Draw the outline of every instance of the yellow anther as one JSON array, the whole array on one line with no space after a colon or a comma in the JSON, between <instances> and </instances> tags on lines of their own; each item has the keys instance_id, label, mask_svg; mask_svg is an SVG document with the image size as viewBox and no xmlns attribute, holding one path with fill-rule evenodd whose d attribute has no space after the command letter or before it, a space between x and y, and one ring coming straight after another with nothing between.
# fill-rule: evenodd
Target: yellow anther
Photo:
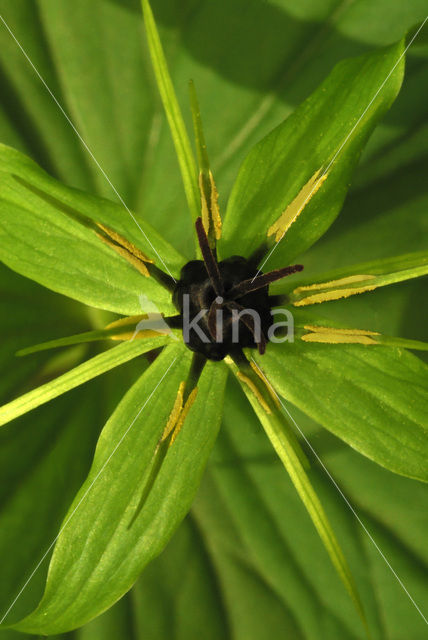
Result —
<instances>
[{"instance_id":1,"label":"yellow anther","mask_svg":"<svg viewBox=\"0 0 428 640\"><path fill-rule=\"evenodd\" d=\"M218 202L218 193L214 179L210 170L209 172L209 176L211 188L211 217L214 230L215 236L217 240L221 238L222 224Z\"/></svg>"},{"instance_id":2,"label":"yellow anther","mask_svg":"<svg viewBox=\"0 0 428 640\"><path fill-rule=\"evenodd\" d=\"M174 429L171 437L170 446L171 446L177 437L190 410L195 401L198 392L198 388L196 386L191 392L188 397L184 406L179 416Z\"/></svg>"},{"instance_id":3,"label":"yellow anther","mask_svg":"<svg viewBox=\"0 0 428 640\"><path fill-rule=\"evenodd\" d=\"M304 328L313 333L305 334L300 338L306 342L320 343L337 344L359 344L368 345L379 344L372 336L377 336L381 334L373 331L353 329L341 329L317 326L315 325L305 325Z\"/></svg>"},{"instance_id":4,"label":"yellow anther","mask_svg":"<svg viewBox=\"0 0 428 640\"><path fill-rule=\"evenodd\" d=\"M211 171L209 169L209 188L204 179L204 174L200 171L199 178L199 184L201 199L201 215L204 228L209 237L211 231L217 240L221 237L222 224L218 202L218 193L213 176ZM208 190L209 195L206 194Z\"/></svg>"},{"instance_id":5,"label":"yellow anther","mask_svg":"<svg viewBox=\"0 0 428 640\"><path fill-rule=\"evenodd\" d=\"M296 307L319 303L348 297L353 295L370 291L376 289L376 283L359 286L350 286L369 281L374 280L377 276L360 274L361 275L354 275L327 282L311 285L298 287L292 293L292 303ZM294 298L301 298L296 300Z\"/></svg>"},{"instance_id":6,"label":"yellow anther","mask_svg":"<svg viewBox=\"0 0 428 640\"><path fill-rule=\"evenodd\" d=\"M137 258L143 262L147 263L151 263L155 262L145 254L132 243L125 238L109 227L101 223L96 222L97 226L107 235L115 242L123 247L133 255Z\"/></svg>"},{"instance_id":7,"label":"yellow anther","mask_svg":"<svg viewBox=\"0 0 428 640\"><path fill-rule=\"evenodd\" d=\"M250 360L250 365L254 371L263 383L278 408L282 407L281 406L278 397L262 372L255 362L251 361Z\"/></svg>"},{"instance_id":8,"label":"yellow anther","mask_svg":"<svg viewBox=\"0 0 428 640\"><path fill-rule=\"evenodd\" d=\"M95 232L100 239L124 258L142 274L146 277L151 277L145 263L153 263L154 261L148 257L132 243L112 229L105 225L97 222L97 226L103 231L105 235Z\"/></svg>"},{"instance_id":9,"label":"yellow anther","mask_svg":"<svg viewBox=\"0 0 428 640\"><path fill-rule=\"evenodd\" d=\"M366 336L381 335L377 332L368 330L356 329L333 328L320 326L316 325L304 325L305 329L313 332L322 333L334 333L346 335L362 335Z\"/></svg>"},{"instance_id":10,"label":"yellow anther","mask_svg":"<svg viewBox=\"0 0 428 640\"><path fill-rule=\"evenodd\" d=\"M206 234L208 235L210 228L210 217L208 204L206 195L205 191L204 180L205 179L201 171L199 174L199 187L201 199L201 213L202 221Z\"/></svg>"},{"instance_id":11,"label":"yellow anther","mask_svg":"<svg viewBox=\"0 0 428 640\"><path fill-rule=\"evenodd\" d=\"M183 380L179 386L176 398L170 415L160 441L163 442L171 436L169 446L173 444L181 429L190 409L196 398L198 390L196 387L192 390L183 406L184 393L185 387L185 383Z\"/></svg>"},{"instance_id":12,"label":"yellow anther","mask_svg":"<svg viewBox=\"0 0 428 640\"><path fill-rule=\"evenodd\" d=\"M175 427L183 409L183 398L185 386L185 382L183 380L179 386L176 398L165 428L161 438L161 443L168 437Z\"/></svg>"},{"instance_id":13,"label":"yellow anther","mask_svg":"<svg viewBox=\"0 0 428 640\"><path fill-rule=\"evenodd\" d=\"M133 266L143 275L146 277L150 277L150 274L148 270L143 261L142 261L133 254L123 247L118 245L109 238L97 233L97 235L101 240L129 262Z\"/></svg>"},{"instance_id":14,"label":"yellow anther","mask_svg":"<svg viewBox=\"0 0 428 640\"><path fill-rule=\"evenodd\" d=\"M322 170L323 169L319 169L302 188L294 199L286 208L278 219L269 229L267 235L270 236L275 234L275 241L279 242L298 217L305 207L321 186L328 176L328 173L320 175Z\"/></svg>"},{"instance_id":15,"label":"yellow anther","mask_svg":"<svg viewBox=\"0 0 428 640\"><path fill-rule=\"evenodd\" d=\"M246 384L255 396L260 404L267 414L271 414L272 413L270 408L260 392L255 384L249 377L242 373L239 370L236 374L239 380Z\"/></svg>"}]
</instances>

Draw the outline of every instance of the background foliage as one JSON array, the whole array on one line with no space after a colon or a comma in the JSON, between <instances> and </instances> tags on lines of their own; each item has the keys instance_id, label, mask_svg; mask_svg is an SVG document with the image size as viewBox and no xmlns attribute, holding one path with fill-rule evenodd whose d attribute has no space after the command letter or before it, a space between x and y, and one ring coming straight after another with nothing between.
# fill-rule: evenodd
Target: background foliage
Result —
<instances>
[{"instance_id":1,"label":"background foliage","mask_svg":"<svg viewBox=\"0 0 428 640\"><path fill-rule=\"evenodd\" d=\"M303 508L262 432L231 380L223 426L194 508L164 553L150 565L131 592L111 610L69 638L197 638L204 627L206 638L258 640L273 637L348 639L358 638L356 617ZM316 87L337 61L395 41L424 16L424 1L310 0L296 4L290 0L157 1L154 7L181 105L187 105L187 81L192 76L197 83L209 149L223 207L240 163L252 145L291 112ZM180 250L191 257L190 224L174 152L149 65L138 0L0 0L1 12L125 201ZM0 555L2 562L0 601L7 607L55 535L60 522L88 470L99 431L114 406L145 365L142 357L4 427L0 435ZM301 259L309 275L335 267L426 248L428 196L426 186L428 124L427 106L419 95L428 78L426 34L409 51L404 87L393 107L371 139L342 213L328 233ZM426 486L387 472L356 453L293 409L293 413L417 602L422 605L427 599ZM0 110L0 141L22 150L62 181L115 200L115 196L4 27L0 28L0 78L3 89ZM2 402L83 360L94 347L74 348L61 355L42 354L19 360L13 355L19 347L103 325L105 318L97 311L51 293L1 267L0 275L2 343L0 349ZM425 624L322 471L313 463L312 476L356 576L371 626L377 638L422 640L427 632ZM345 323L426 341L426 279L397 285L326 306L322 311ZM40 599L48 563L42 565L12 612L17 620ZM20 638L20 634L2 630L1 640Z\"/></svg>"}]
</instances>

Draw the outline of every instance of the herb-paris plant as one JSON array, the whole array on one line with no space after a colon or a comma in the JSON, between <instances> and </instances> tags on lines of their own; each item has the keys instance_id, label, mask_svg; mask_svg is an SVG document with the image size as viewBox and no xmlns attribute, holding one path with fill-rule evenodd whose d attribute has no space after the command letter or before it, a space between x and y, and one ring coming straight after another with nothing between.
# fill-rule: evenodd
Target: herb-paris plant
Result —
<instances>
[{"instance_id":1,"label":"herb-paris plant","mask_svg":"<svg viewBox=\"0 0 428 640\"><path fill-rule=\"evenodd\" d=\"M179 388L191 366L190 355L183 345L170 344L124 399L103 432L91 472L69 513L79 504L79 518L68 523L58 540L43 604L20 628L52 632L82 623L110 604L130 586L144 564L160 550L188 508L219 425L219 406L226 373L223 364L207 363L197 384L197 393L173 445L162 452L162 464L156 469L161 434L172 416L178 426L193 388L181 399ZM281 267L318 237L338 213L351 171L371 130L395 96L400 85L402 44L363 58L343 63L317 93L296 112L295 119L306 124L300 132L290 118L259 145L245 162L233 192L218 249L221 258L236 252L244 256L270 238L268 231L276 224L281 232L282 211L293 201L291 223L275 252L285 259ZM144 290L166 317L175 312L171 298L154 276L144 279L112 246L110 230L138 246L150 261L141 261L150 272L152 259L160 269L153 245L176 278L184 261L146 225L142 237L121 208L63 187L20 154L4 148L2 158L4 227L3 259L9 266L41 283L84 302L124 314L139 313L138 295ZM416 425L423 423L425 369L416 359L375 343L386 339L366 331L352 331L301 315L299 340L296 345L270 345L257 363L283 394L367 455L396 471L424 479L423 462L424 431ZM343 558L295 454L295 447L258 371L241 362L240 379L295 481L340 572L352 590ZM426 273L426 254L392 261L387 268L376 263L314 283L296 283L288 293L296 308L358 293L395 281ZM383 390L382 405L373 402L374 423L367 430L356 417L354 434L339 432L345 425L340 417L333 420L330 414L338 411L338 383L334 380L334 405L326 393L329 373L335 373L345 353L350 363L337 377L362 395L355 399L357 406L371 398L377 383L372 371L388 365L398 383ZM331 166L317 192L300 210L295 201L313 175L328 163L344 136L348 133L385 76L395 66L394 72L337 162ZM64 381L58 380L3 408L3 420L10 419L47 400L54 384L61 392L99 373L98 360ZM404 434L398 421L390 438L383 431L385 423L395 416L405 401L400 378L422 389ZM167 336L115 347L105 368L172 340ZM297 151L315 139L318 130L326 145L316 145L320 155L310 154L310 161L294 165ZM317 394L306 387L313 378L313 365L326 367ZM39 235L36 258L27 256L36 228ZM349 81L349 102L341 103L336 93ZM151 489L134 523L133 515L138 508L147 482ZM285 352L297 360L285 376ZM343 404L348 426L349 392L343 388ZM179 137L177 145L182 159L189 148ZM358 346L330 348L331 343L356 342ZM86 543L90 531L96 531L92 549ZM135 325L135 318L124 328L123 339ZM338 131L325 126L329 120L342 126ZM91 338L111 336L112 328ZM115 274L107 280L108 290L101 279L107 273ZM208 209L211 194L202 190ZM247 211L243 225L235 221ZM258 221L256 234L247 229ZM88 555L79 554L78 540ZM115 337L121 336L118 326L113 327ZM150 476L153 465L157 472L155 479ZM403 459L403 442L409 457ZM339 111L331 115L332 102ZM291 177L284 181L284 168ZM152 23L150 38L156 37ZM397 435L404 439L397 445Z\"/></svg>"}]
</instances>

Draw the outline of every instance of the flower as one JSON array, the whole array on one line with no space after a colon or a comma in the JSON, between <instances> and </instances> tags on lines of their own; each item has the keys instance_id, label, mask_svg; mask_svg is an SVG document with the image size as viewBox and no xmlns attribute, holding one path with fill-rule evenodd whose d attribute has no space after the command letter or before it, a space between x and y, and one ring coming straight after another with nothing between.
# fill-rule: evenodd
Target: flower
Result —
<instances>
[{"instance_id":1,"label":"flower","mask_svg":"<svg viewBox=\"0 0 428 640\"><path fill-rule=\"evenodd\" d=\"M403 457L401 447L392 450L390 443L401 429L402 442L420 445L424 430L416 428L418 407L405 426L397 421L382 448L376 441L399 398L402 372L411 373L415 392L423 375L416 360L393 347L427 348L424 343L383 336L373 330L344 327L304 313L301 308L316 306L428 273L427 253L411 254L353 267L311 280L295 280L303 265L289 265L326 231L341 207L351 172L372 129L396 96L401 80L402 42L378 53L343 63L295 114L254 148L241 169L222 225L216 188L210 168L194 90L192 100L200 170L198 180L148 3L144 3L149 39L162 95L175 139L190 210L194 214L198 253L193 261L186 261L149 227L124 218L123 208L60 185L19 152L2 146L0 157L6 213L2 259L15 270L57 291L122 316L103 328L25 349L26 353L93 340L120 340L120 344L2 407L0 421L6 422L97 375L143 353L153 353L153 361L136 386L131 388L103 431L89 475L65 519L52 560L47 591L38 609L15 627L22 630L58 632L86 621L86 607L95 590L101 591L90 618L124 594L147 561L159 553L190 506L219 427L221 402L228 370L235 375L286 468L360 614L365 618L349 569L318 498L305 472L306 458L282 410L280 395L289 399L369 457L395 471L424 479L424 451ZM356 434L359 420L343 420L340 405L350 412L349 385L361 378L355 403L376 393L375 363L395 371L397 383L382 391L382 406L377 407L371 427ZM273 341L271 310L282 306L295 311L297 343ZM57 589L73 568L77 555L89 552L97 556L91 565L91 586L86 593L87 569L74 572L73 588ZM366 94L391 68L394 72L363 118L359 118ZM341 371L329 372L330 348L340 362L346 359L342 388L336 384ZM305 366L311 368L321 391L305 388L300 377ZM205 312L205 332L184 334L200 312ZM299 143L312 139L313 156L303 165ZM137 315L142 293L159 313L145 309ZM291 257L280 266L265 272L266 262ZM325 131L326 109L333 106L331 130ZM275 294L267 290L270 285L290 275ZM341 96L343 76L349 80L349 98ZM78 508L86 529L72 519Z\"/></svg>"}]
</instances>

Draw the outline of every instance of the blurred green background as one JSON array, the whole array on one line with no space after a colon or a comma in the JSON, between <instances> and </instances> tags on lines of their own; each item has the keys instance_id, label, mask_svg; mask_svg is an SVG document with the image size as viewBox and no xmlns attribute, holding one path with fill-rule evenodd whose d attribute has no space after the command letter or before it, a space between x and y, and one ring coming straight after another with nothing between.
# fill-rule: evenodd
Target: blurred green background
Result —
<instances>
[{"instance_id":1,"label":"blurred green background","mask_svg":"<svg viewBox=\"0 0 428 640\"><path fill-rule=\"evenodd\" d=\"M295 640L348 640L362 637L361 626L301 503L256 421L231 380L224 425L193 509L163 554L150 565L131 592L106 614L67 637L82 639L206 640L288 638ZM187 82L193 77L198 90L208 146L223 208L239 166L251 146L292 111L317 86L338 60L393 42L425 17L427 3L421 0L303 0L297 4L291 0L156 0L153 5L180 102L190 125ZM150 67L138 0L0 0L1 14L127 204L147 220L190 259L192 250L191 229L174 151ZM0 603L5 611L55 536L70 501L88 471L96 440L104 421L146 362L140 358L2 428L0 435ZM302 260L308 273L427 248L428 232L428 145L427 101L423 98L428 79L428 26L409 50L404 86L395 104L368 144L340 218ZM427 540L428 518L426 485L391 474L356 453L291 407L292 412L421 609L427 605ZM112 191L4 25L0 24L0 141L20 149L65 183L115 199ZM101 325L103 314L50 292L2 267L0 271L1 312L0 391L3 403L85 359L93 347L16 359L16 349ZM311 475L354 573L375 639L420 640L427 637L427 626L323 471L314 462ZM427 340L427 278L326 305L322 314L392 335ZM46 560L12 610L11 620L30 610L40 598L47 570ZM18 639L20 634L2 630L0 640Z\"/></svg>"}]
</instances>

